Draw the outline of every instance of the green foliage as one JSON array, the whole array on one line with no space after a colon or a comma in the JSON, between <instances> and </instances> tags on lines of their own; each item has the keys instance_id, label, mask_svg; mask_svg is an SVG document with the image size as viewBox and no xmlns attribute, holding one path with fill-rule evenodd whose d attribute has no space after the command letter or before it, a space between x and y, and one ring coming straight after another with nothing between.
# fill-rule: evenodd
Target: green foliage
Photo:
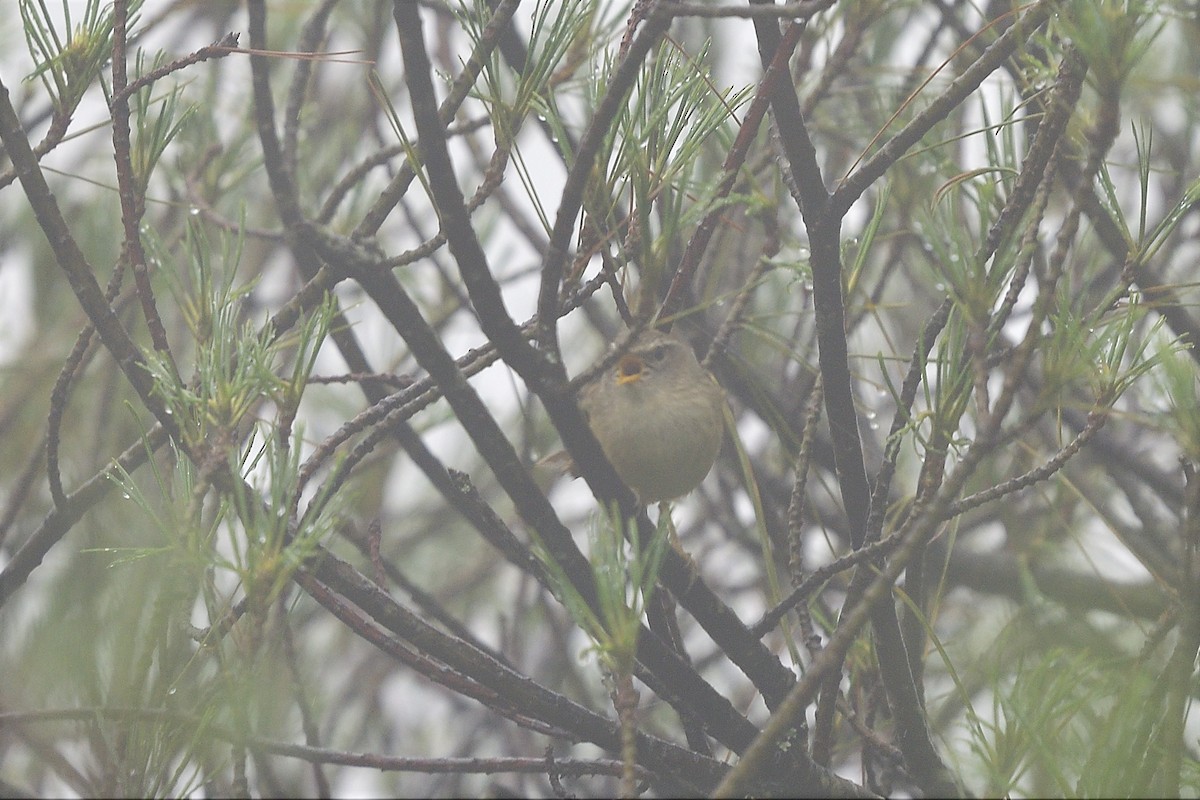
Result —
<instances>
[{"instance_id":1,"label":"green foliage","mask_svg":"<svg viewBox=\"0 0 1200 800\"><path fill-rule=\"evenodd\" d=\"M987 796L1018 794L1023 796L1122 797L1153 796L1158 791L1162 751L1152 734L1164 712L1164 694L1153 665L1083 649L1069 650L1058 647L1033 649L1009 636L993 655L1015 666L994 699L988 724L974 734L972 744L987 780L980 789ZM1196 759L1188 759L1191 776L1183 790L1186 795L1196 791Z\"/></svg>"},{"instance_id":2,"label":"green foliage","mask_svg":"<svg viewBox=\"0 0 1200 800\"><path fill-rule=\"evenodd\" d=\"M177 459L175 475L170 478L154 468L158 494L168 501L166 512L159 512L128 473L122 478L125 494L134 498L164 535L164 549L179 548L198 571L214 565L235 575L254 613L264 615L316 544L327 538L338 510L323 497L313 502L322 511L304 517L298 528L292 515L298 506L302 429L291 439L289 428L330 323L334 307L327 301L286 336L277 336L271 327L247 318L242 307L254 284L237 284L235 278L241 244L237 239L226 239L219 265L211 262L212 245L200 230L192 228L185 244L187 272L179 268L171 285L195 343L194 375L185 385L153 351L145 356L158 388L191 449L212 453L202 476L184 459ZM241 449L224 448L264 402L272 403L277 414L272 424L253 420L252 425L263 433L247 438ZM214 518L205 519L202 497L211 481L231 487ZM209 612L216 617L232 605L232 598L219 599L214 592L208 599ZM220 533L228 534L230 548L216 548ZM179 531L193 532L180 539Z\"/></svg>"},{"instance_id":3,"label":"green foliage","mask_svg":"<svg viewBox=\"0 0 1200 800\"><path fill-rule=\"evenodd\" d=\"M556 594L575 620L593 642L593 649L605 669L616 676L632 675L639 631L643 616L655 589L662 560L669 541L670 517L666 512L660 515L655 533L651 540L643 545L636 520L623 518L615 507L601 514L591 523L591 564L596 589L597 605L594 609L578 591L561 567L543 547L535 548L535 552L550 574Z\"/></svg>"},{"instance_id":4,"label":"green foliage","mask_svg":"<svg viewBox=\"0 0 1200 800\"><path fill-rule=\"evenodd\" d=\"M1102 94L1116 93L1134 69L1143 59L1165 23L1155 21L1154 14L1158 3L1141 0L1072 0L1056 21L1063 31L1081 51L1090 68L1089 82Z\"/></svg>"},{"instance_id":5,"label":"green foliage","mask_svg":"<svg viewBox=\"0 0 1200 800\"><path fill-rule=\"evenodd\" d=\"M193 104L181 108L183 87L175 86L162 99L154 100L151 87L147 86L133 94L131 109L135 134L133 140L131 157L138 191L143 194L148 187L150 178L159 159L170 143L186 127L197 108ZM140 75L147 71L143 54L139 51L135 73ZM154 67L161 66L165 60L161 53L154 61Z\"/></svg>"},{"instance_id":6,"label":"green foliage","mask_svg":"<svg viewBox=\"0 0 1200 800\"><path fill-rule=\"evenodd\" d=\"M536 187L536 182L518 136L531 113L552 130L553 143L564 149L568 122L557 110L553 83L564 83L556 74L576 62L593 63L598 57L589 34L597 22L598 4L595 0L570 0L563 2L541 0L534 5L531 16L527 57L523 69L515 76L502 64L500 54L494 51L484 65L480 81L473 90L493 121L493 131L497 144L511 148L512 160L527 197L533 205L541 227L548 232L552 226L552 215ZM482 36L484 21L491 17L490 7L482 0L473 0L473 7L458 9L457 16L471 40L477 47Z\"/></svg>"},{"instance_id":7,"label":"green foliage","mask_svg":"<svg viewBox=\"0 0 1200 800\"><path fill-rule=\"evenodd\" d=\"M636 248L624 258L639 265L650 296L656 292L683 231L710 210L709 201L718 172L710 168L705 149L731 141L730 124L736 122L737 109L750 99L749 91L718 90L703 65L707 59L706 49L695 55L679 51L678 46L668 40L657 50L653 68L641 72L625 107L610 130L598 162L607 166L591 197L604 197L607 207L588 206L588 213L614 227L618 214L632 209ZM592 90L599 97L610 81L612 64L597 73Z\"/></svg>"},{"instance_id":8,"label":"green foliage","mask_svg":"<svg viewBox=\"0 0 1200 800\"><path fill-rule=\"evenodd\" d=\"M37 67L27 78L38 78L46 90L57 113L65 117L73 112L84 94L99 77L101 68L111 55L113 27L112 7L103 5L100 0L87 0L78 23L73 22L71 0L63 0L60 21L56 19L43 0L18 0L27 45ZM130 4L131 20L142 3L138 0Z\"/></svg>"},{"instance_id":9,"label":"green foliage","mask_svg":"<svg viewBox=\"0 0 1200 800\"><path fill-rule=\"evenodd\" d=\"M165 272L168 276L187 275L190 286L173 277L171 285L196 347L194 358L195 376L185 384L156 352L146 351L147 366L156 379L156 387L192 447L202 448L211 437L228 437L262 401L272 401L283 419L295 414L308 373L329 328L334 307L328 301L306 319L302 327L281 337L261 320L247 319L242 306L254 283L235 284L241 243L227 238L220 265L210 263L210 245L202 233L192 228L185 243L185 263ZM278 375L281 365L290 360L294 363L287 378ZM159 248L154 248L162 259L170 257Z\"/></svg>"},{"instance_id":10,"label":"green foliage","mask_svg":"<svg viewBox=\"0 0 1200 800\"><path fill-rule=\"evenodd\" d=\"M1192 353L1177 352L1163 359L1162 368L1154 373L1155 381L1166 406L1161 419L1161 425L1172 439L1178 442L1181 455L1194 462L1200 462L1200 414L1196 413L1200 405L1200 397L1197 393L1196 378Z\"/></svg>"},{"instance_id":11,"label":"green foliage","mask_svg":"<svg viewBox=\"0 0 1200 800\"><path fill-rule=\"evenodd\" d=\"M107 64L114 54L113 8L100 2L19 2L32 70L19 91L4 77L9 169L0 178L0 300L32 286L31 313L7 304L0 330L0 720L7 748L0 785L31 794L154 796L206 794L577 794L713 792L720 777L753 763L745 744L764 729L772 757L737 795L771 794L798 764L828 794L937 795L909 737L922 734L978 795L1130 796L1200 793L1191 711L1194 514L1179 463L1200 464L1195 259L1198 36L1188 4L1134 0L1021 4L888 2L754 5L799 19L744 19L745 9L601 0L520 2L510 23L489 31L496 2L420 3L422 48L406 37L403 50L433 76L445 140L454 175L420 162L414 73L400 62L394 19L414 4L251 4L255 22L234 3L131 5L130 80L154 78L129 95L132 172L112 153ZM633 316L669 313L728 392L731 435L708 481L659 519L652 540L577 483L540 488L527 466L570 431L558 354L485 337L483 330L534 328L533 299L562 299L557 337L570 378ZM712 691L684 697L635 660L641 626L665 590L679 603L680 664ZM755 39L772 25L800 36L790 64L800 117L784 102L754 104L763 70ZM462 186L485 264L465 263L432 191L445 179ZM835 653L840 690L784 721L779 698ZM708 215L717 222L678 310L659 307L680 256ZM600 145L576 217L558 207L585 134ZM132 187L147 270L132 275L118 186ZM860 602L866 585L898 604L900 653ZM492 755L544 759L544 774L478 777ZM594 599L546 554L587 549ZM237 30L244 52L187 57L212 30ZM750 147L728 193L716 194L738 133ZM852 552L850 520L879 522L869 556ZM617 66L659 21L668 29L628 72ZM546 254L573 264L562 284L541 286ZM50 128L30 163L11 137ZM150 371L154 398L125 377L129 359ZM317 552L349 562L319 573L306 570ZM593 746L624 760L621 787ZM485 52L478 80L461 78L474 51ZM604 97L624 98L612 120L596 115ZM452 776L412 777L432 763ZM171 423L150 428L162 402Z\"/></svg>"}]
</instances>

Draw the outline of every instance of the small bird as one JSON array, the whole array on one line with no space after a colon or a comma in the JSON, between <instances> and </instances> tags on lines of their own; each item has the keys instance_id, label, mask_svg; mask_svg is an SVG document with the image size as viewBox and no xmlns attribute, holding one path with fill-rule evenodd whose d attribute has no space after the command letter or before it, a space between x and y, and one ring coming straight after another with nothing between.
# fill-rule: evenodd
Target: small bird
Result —
<instances>
[{"instance_id":1,"label":"small bird","mask_svg":"<svg viewBox=\"0 0 1200 800\"><path fill-rule=\"evenodd\" d=\"M719 452L724 434L725 393L715 379L701 366L689 345L674 335L654 330L643 332L631 347L610 367L580 388L579 403L593 432L619 476L636 493L640 503L647 504L678 498L694 489L709 472Z\"/></svg>"}]
</instances>

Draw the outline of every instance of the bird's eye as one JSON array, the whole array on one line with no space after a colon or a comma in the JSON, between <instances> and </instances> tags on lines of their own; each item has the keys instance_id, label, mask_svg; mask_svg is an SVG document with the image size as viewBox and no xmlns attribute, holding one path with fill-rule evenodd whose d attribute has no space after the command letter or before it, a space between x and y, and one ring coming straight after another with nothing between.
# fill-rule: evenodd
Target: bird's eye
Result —
<instances>
[{"instance_id":1,"label":"bird's eye","mask_svg":"<svg viewBox=\"0 0 1200 800\"><path fill-rule=\"evenodd\" d=\"M662 361L668 351L668 347L665 345L658 345L649 352L650 359L655 362Z\"/></svg>"}]
</instances>

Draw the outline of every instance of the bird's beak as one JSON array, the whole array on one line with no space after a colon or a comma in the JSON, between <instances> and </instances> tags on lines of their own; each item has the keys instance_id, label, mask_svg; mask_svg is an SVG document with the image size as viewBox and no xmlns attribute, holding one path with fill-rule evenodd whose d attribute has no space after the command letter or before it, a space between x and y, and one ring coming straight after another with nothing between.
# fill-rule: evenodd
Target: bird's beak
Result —
<instances>
[{"instance_id":1,"label":"bird's beak","mask_svg":"<svg viewBox=\"0 0 1200 800\"><path fill-rule=\"evenodd\" d=\"M644 376L645 365L642 359L638 356L628 352L626 355L622 356L617 365L617 375L616 380L618 385L624 385L638 381Z\"/></svg>"}]
</instances>

